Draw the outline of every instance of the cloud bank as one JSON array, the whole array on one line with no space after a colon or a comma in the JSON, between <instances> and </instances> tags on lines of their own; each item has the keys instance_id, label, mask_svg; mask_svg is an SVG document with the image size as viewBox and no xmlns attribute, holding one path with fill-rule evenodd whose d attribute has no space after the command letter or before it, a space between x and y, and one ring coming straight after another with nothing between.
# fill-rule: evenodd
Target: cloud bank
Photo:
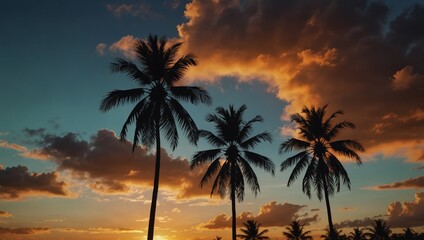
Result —
<instances>
[{"instance_id":1,"label":"cloud bank","mask_svg":"<svg viewBox=\"0 0 424 240\"><path fill-rule=\"evenodd\" d=\"M300 213L307 206L287 203L282 204L275 201L270 202L261 206L257 215L250 212L242 212L237 218L237 222L238 226L242 226L242 223L248 220L253 219L261 223L261 226L266 227L280 227L288 225L291 221L295 220L299 220L305 224L309 225L314 222L318 222L318 214L311 216L307 213ZM231 228L231 217L225 214L221 214L216 216L212 219L205 223L200 224L198 227L201 229L214 229Z\"/></svg>"}]
</instances>

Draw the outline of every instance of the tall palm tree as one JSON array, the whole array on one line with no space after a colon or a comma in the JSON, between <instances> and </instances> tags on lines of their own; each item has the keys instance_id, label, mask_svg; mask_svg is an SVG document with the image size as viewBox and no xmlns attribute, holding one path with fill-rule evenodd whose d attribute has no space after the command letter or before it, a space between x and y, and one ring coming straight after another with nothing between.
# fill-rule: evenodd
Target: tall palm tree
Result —
<instances>
[{"instance_id":1,"label":"tall palm tree","mask_svg":"<svg viewBox=\"0 0 424 240\"><path fill-rule=\"evenodd\" d=\"M386 240L390 239L391 230L389 225L384 220L380 219L376 219L370 228L365 228L370 232L366 233L370 238L372 240Z\"/></svg>"},{"instance_id":2,"label":"tall palm tree","mask_svg":"<svg viewBox=\"0 0 424 240\"><path fill-rule=\"evenodd\" d=\"M216 148L207 150L196 152L191 163L191 169L199 166L209 161L212 161L200 183L201 187L216 175L211 192L211 196L216 190L223 199L228 193L230 197L232 205L232 239L236 240L236 209L235 204L236 196L240 203L244 197L245 178L255 196L260 190L260 188L258 180L250 164L257 166L274 175L274 163L268 158L255 152L249 151L259 143L265 141L272 142L271 135L267 132L263 132L254 136L250 137L252 130L252 125L256 122L262 122L263 118L259 115L248 121L243 121L243 116L246 106L242 105L237 111L231 104L227 110L222 107L216 108L217 114L209 114L206 119L215 124L216 134L205 130L200 130L199 136L204 138Z\"/></svg>"},{"instance_id":3,"label":"tall palm tree","mask_svg":"<svg viewBox=\"0 0 424 240\"><path fill-rule=\"evenodd\" d=\"M340 190L341 180L350 190L350 180L348 174L339 160L338 155L353 159L360 165L362 160L356 151L365 151L359 142L350 139L336 140L337 135L345 128L355 128L354 124L348 121L339 122L333 125L332 120L338 115L344 113L340 110L335 112L325 119L327 104L322 108L315 109L314 106L310 109L306 107L303 108L301 114L295 114L291 116L291 120L297 124L300 131L300 138L291 138L282 143L280 147L280 154L296 150L300 150L300 152L282 162L281 167L281 172L291 166L295 166L292 171L287 184L289 187L297 178L303 169L306 169L302 185L303 192L310 198L312 186L316 190L318 199L321 200L324 193L326 205L330 232L334 230L331 213L329 197Z\"/></svg>"},{"instance_id":4,"label":"tall palm tree","mask_svg":"<svg viewBox=\"0 0 424 240\"><path fill-rule=\"evenodd\" d=\"M251 220L247 220L247 222L243 223L245 229L241 228L240 231L244 233L244 234L237 235L237 237L247 240L264 240L271 239L267 236L264 235L270 230L268 230L266 229L262 231L259 231L261 224L257 223L257 221Z\"/></svg>"},{"instance_id":5,"label":"tall palm tree","mask_svg":"<svg viewBox=\"0 0 424 240\"><path fill-rule=\"evenodd\" d=\"M362 229L360 229L357 227L353 229L353 232L350 232L349 237L350 240L365 240L366 238L366 236Z\"/></svg>"},{"instance_id":6,"label":"tall palm tree","mask_svg":"<svg viewBox=\"0 0 424 240\"><path fill-rule=\"evenodd\" d=\"M311 240L313 239L312 236L308 235L312 232L310 231L305 231L304 228L304 224L300 224L300 221L296 220L298 221L292 221L290 224L290 226L286 227L286 231L283 232L283 234L287 239L288 240Z\"/></svg>"},{"instance_id":7,"label":"tall palm tree","mask_svg":"<svg viewBox=\"0 0 424 240\"><path fill-rule=\"evenodd\" d=\"M201 103L211 103L211 99L207 91L195 86L179 86L178 84L188 69L197 64L196 59L189 54L176 59L176 55L182 43L169 44L164 37L160 38L151 35L145 40L138 40L135 45L136 59L138 60L139 66L130 59L117 58L111 65L112 72L126 73L139 87L127 90L114 90L108 93L102 100L100 110L105 112L122 104L129 103L135 104L123 126L120 135L121 139L126 140L128 126L135 123L135 129L133 143L133 152L139 143L149 148L156 144L156 153L155 172L148 232L148 240L153 240L155 214L159 184L160 162L160 132L163 130L165 139L169 141L172 149L176 148L179 139L177 125L186 133L189 141L195 143L198 138L196 125L192 118L179 101L188 101L194 104Z\"/></svg>"}]
</instances>

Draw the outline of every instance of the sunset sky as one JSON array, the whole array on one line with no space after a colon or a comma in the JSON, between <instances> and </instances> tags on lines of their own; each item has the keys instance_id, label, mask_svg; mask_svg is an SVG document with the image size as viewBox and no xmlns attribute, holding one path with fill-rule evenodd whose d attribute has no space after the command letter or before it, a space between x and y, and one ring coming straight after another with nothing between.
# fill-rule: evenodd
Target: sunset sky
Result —
<instances>
[{"instance_id":1,"label":"sunset sky","mask_svg":"<svg viewBox=\"0 0 424 240\"><path fill-rule=\"evenodd\" d=\"M328 106L329 111L344 110L338 120L349 120L356 124L356 129L345 131L340 137L358 139L367 150L361 154L363 165L343 161L352 181L352 190L343 187L331 200L334 224L346 234L354 227L367 227L375 218L384 218L396 232L410 226L417 232L424 232L424 2L417 0L392 0L378 1L356 0L180 0L136 1L132 0L64 1L1 0L0 8L0 239L88 239L109 240L146 238L151 196L155 153L141 146L131 153L131 142L122 142L116 137L131 109L130 104L102 114L98 109L102 98L108 91L137 87L125 74L112 74L108 66L116 57L133 58L132 47L136 39L153 34L184 42L182 53L194 53L200 64L189 70L183 84L200 86L208 90L213 99L212 106L183 104L201 129L213 130L213 126L205 121L205 116L219 106L247 104L246 120L260 114L265 121L255 125L255 133L269 131L274 142L259 144L254 150L272 159L277 167L275 178L255 167L262 191L256 197L248 190L244 201L237 204L238 224L253 218L267 228L272 239L283 239L282 231L293 220L300 220L318 237L327 225L326 205L313 194L311 200L301 191L301 179L287 187L290 170L280 173L279 166L290 154L278 155L278 146L296 133L289 119L290 114L299 112L303 106ZM205 141L200 141L196 149L182 135L175 152L164 142L155 234L157 240L211 240L216 236L231 239L231 205L229 199L210 198L210 185L199 187L204 167L190 171L189 164L194 152L212 147Z\"/></svg>"}]
</instances>

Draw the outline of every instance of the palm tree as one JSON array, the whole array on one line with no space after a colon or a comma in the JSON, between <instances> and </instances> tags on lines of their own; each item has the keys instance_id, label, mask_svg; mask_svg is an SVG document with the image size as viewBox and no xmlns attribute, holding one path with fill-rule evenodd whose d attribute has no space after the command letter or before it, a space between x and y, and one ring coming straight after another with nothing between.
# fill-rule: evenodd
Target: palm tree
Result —
<instances>
[{"instance_id":1,"label":"palm tree","mask_svg":"<svg viewBox=\"0 0 424 240\"><path fill-rule=\"evenodd\" d=\"M342 236L342 230L339 230L335 228L332 229L334 230L329 230L328 228L326 229L325 230L325 234L322 234L321 237L324 240L342 240L344 236L343 234Z\"/></svg>"},{"instance_id":2,"label":"palm tree","mask_svg":"<svg viewBox=\"0 0 424 240\"><path fill-rule=\"evenodd\" d=\"M160 131L164 132L165 139L169 141L173 150L177 147L179 137L177 129L177 123L187 135L190 142L195 143L198 138L196 125L190 115L179 102L179 100L186 101L196 104L201 102L211 104L211 99L207 91L195 86L176 86L184 75L188 68L197 64L195 58L189 54L176 59L176 55L182 43L169 44L165 38L150 35L147 40L138 40L135 46L136 57L139 63L140 67L128 59L117 58L111 65L111 71L125 73L138 84L137 88L126 90L114 90L108 93L102 100L100 110L104 112L125 103L136 103L123 126L120 134L121 140L125 140L128 126L135 123L135 129L133 143L133 152L139 143L150 149L156 143L156 153L155 172L148 232L148 240L153 240L155 214L159 183L160 163Z\"/></svg>"},{"instance_id":3,"label":"palm tree","mask_svg":"<svg viewBox=\"0 0 424 240\"><path fill-rule=\"evenodd\" d=\"M284 231L283 234L287 239L288 240L311 240L313 239L312 236L308 235L312 232L310 231L305 231L304 228L304 224L302 224L301 226L300 221L296 220L298 221L293 221L291 222L289 227L286 227L286 230L288 231Z\"/></svg>"},{"instance_id":4,"label":"palm tree","mask_svg":"<svg viewBox=\"0 0 424 240\"><path fill-rule=\"evenodd\" d=\"M302 170L307 168L303 179L302 188L303 192L310 198L312 185L317 192L318 198L321 202L323 193L324 194L327 210L329 226L329 230L333 232L333 227L329 197L335 193L340 191L340 186L341 180L350 190L350 180L348 174L339 160L336 154L353 159L359 164L361 164L361 157L354 151L365 151L360 143L352 139L335 140L340 131L345 128L355 128L354 124L348 121L343 121L332 125L332 120L338 115L344 113L340 110L335 112L325 119L326 109L327 105L319 109L303 107L302 112L305 116L298 114L291 115L291 120L297 124L300 131L300 138L291 138L282 143L280 147L280 154L295 150L300 150L302 151L293 156L286 159L281 165L281 172L291 166L295 166L289 178L287 186L290 186L297 178L300 174Z\"/></svg>"},{"instance_id":5,"label":"palm tree","mask_svg":"<svg viewBox=\"0 0 424 240\"><path fill-rule=\"evenodd\" d=\"M272 142L271 136L267 131L250 137L253 123L258 122L262 122L263 118L259 115L248 121L243 121L243 116L246 106L242 105L237 111L231 104L227 110L222 107L216 108L217 114L208 114L207 121L215 124L217 134L204 130L200 130L199 136L204 138L216 148L207 150L196 152L191 163L191 169L200 166L209 161L212 161L200 183L201 187L216 175L211 191L211 195L217 190L222 199L228 194L230 197L232 205L232 239L236 240L236 213L235 202L236 196L240 203L244 197L245 178L252 191L256 196L260 189L258 180L250 164L252 164L274 174L274 164L269 158L249 150L262 141Z\"/></svg>"},{"instance_id":6,"label":"palm tree","mask_svg":"<svg viewBox=\"0 0 424 240\"><path fill-rule=\"evenodd\" d=\"M258 221L251 220L247 220L247 222L242 224L245 226L245 229L241 228L240 231L242 231L244 234L237 235L237 237L247 240L262 240L271 239L268 237L264 235L269 231L266 229L262 231L259 231L259 227L262 225L256 222Z\"/></svg>"},{"instance_id":7,"label":"palm tree","mask_svg":"<svg viewBox=\"0 0 424 240\"><path fill-rule=\"evenodd\" d=\"M417 238L417 234L409 227L408 227L404 229L403 228L403 233L402 235L403 239L408 240L413 240Z\"/></svg>"},{"instance_id":8,"label":"palm tree","mask_svg":"<svg viewBox=\"0 0 424 240\"><path fill-rule=\"evenodd\" d=\"M359 227L357 227L353 229L353 232L350 232L349 237L350 240L364 240L366 239L366 235L364 234L363 230L358 228Z\"/></svg>"},{"instance_id":9,"label":"palm tree","mask_svg":"<svg viewBox=\"0 0 424 240\"><path fill-rule=\"evenodd\" d=\"M391 232L390 227L384 220L380 219L376 219L372 225L372 227L370 228L366 228L366 230L368 230L367 236L369 236L371 240L388 240L390 237Z\"/></svg>"}]
</instances>

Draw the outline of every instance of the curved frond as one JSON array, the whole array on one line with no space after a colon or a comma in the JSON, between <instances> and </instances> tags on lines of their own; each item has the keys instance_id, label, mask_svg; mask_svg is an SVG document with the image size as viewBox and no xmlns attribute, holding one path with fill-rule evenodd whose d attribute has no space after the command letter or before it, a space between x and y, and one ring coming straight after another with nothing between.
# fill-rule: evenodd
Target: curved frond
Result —
<instances>
[{"instance_id":1,"label":"curved frond","mask_svg":"<svg viewBox=\"0 0 424 240\"><path fill-rule=\"evenodd\" d=\"M338 123L333 126L324 137L327 141L331 141L339 134L340 130L347 128L355 128L355 125L351 122L347 121L343 121L343 122Z\"/></svg>"},{"instance_id":2,"label":"curved frond","mask_svg":"<svg viewBox=\"0 0 424 240\"><path fill-rule=\"evenodd\" d=\"M353 150L361 151L361 152L365 150L362 145L358 142L353 140L344 140L334 141L329 143L332 149L333 150L337 153L343 156L354 159L359 164L361 164L361 160L360 156Z\"/></svg>"},{"instance_id":3,"label":"curved frond","mask_svg":"<svg viewBox=\"0 0 424 240\"><path fill-rule=\"evenodd\" d=\"M290 167L294 165L299 161L306 155L309 159L308 152L306 151L302 151L293 156L288 158L284 161L281 163L280 167L280 171L283 171ZM309 160L308 158L307 160Z\"/></svg>"},{"instance_id":4,"label":"curved frond","mask_svg":"<svg viewBox=\"0 0 424 240\"><path fill-rule=\"evenodd\" d=\"M242 175L245 177L247 182L255 196L256 197L258 192L260 192L260 186L256 175L248 162L245 158L240 157L239 165L241 166Z\"/></svg>"},{"instance_id":5,"label":"curved frond","mask_svg":"<svg viewBox=\"0 0 424 240\"><path fill-rule=\"evenodd\" d=\"M120 58L116 58L115 61L110 64L110 68L113 73L119 72L126 73L131 79L136 81L137 82L141 85L145 85L150 83L150 79L148 75L147 75L138 68L131 60L127 60Z\"/></svg>"},{"instance_id":6,"label":"curved frond","mask_svg":"<svg viewBox=\"0 0 424 240\"><path fill-rule=\"evenodd\" d=\"M122 141L125 140L127 133L128 126L135 122L136 120L140 115L143 111L144 107L146 107L147 98L144 98L138 103L136 105L132 110L129 115L121 130L120 137Z\"/></svg>"},{"instance_id":7,"label":"curved frond","mask_svg":"<svg viewBox=\"0 0 424 240\"><path fill-rule=\"evenodd\" d=\"M190 55L186 55L177 60L171 68L169 68L164 77L165 82L169 85L171 86L175 84L175 82L176 82L180 81L189 68L189 67L198 65L197 64L197 62L194 56Z\"/></svg>"},{"instance_id":8,"label":"curved frond","mask_svg":"<svg viewBox=\"0 0 424 240\"><path fill-rule=\"evenodd\" d=\"M258 122L263 122L263 120L262 116L258 115L252 119L247 122L244 125L240 131L237 141L238 142L244 142L246 138L250 135L251 131L252 131L253 123Z\"/></svg>"},{"instance_id":9,"label":"curved frond","mask_svg":"<svg viewBox=\"0 0 424 240\"><path fill-rule=\"evenodd\" d=\"M290 186L297 178L300 174L303 169L308 166L308 165L310 161L309 157L307 154L303 154L299 160L297 162L291 173L288 181L287 186Z\"/></svg>"},{"instance_id":10,"label":"curved frond","mask_svg":"<svg viewBox=\"0 0 424 240\"><path fill-rule=\"evenodd\" d=\"M167 104L162 104L161 119L161 126L165 131L165 137L170 143L172 150L175 150L178 144L178 140L179 138L177 128L174 117L172 111Z\"/></svg>"},{"instance_id":11,"label":"curved frond","mask_svg":"<svg viewBox=\"0 0 424 240\"><path fill-rule=\"evenodd\" d=\"M110 92L102 99L100 107L100 111L106 112L107 111L114 107L116 107L122 104L127 103L132 103L137 101L142 98L145 92L145 89L141 88L134 88L136 89L122 90L114 90Z\"/></svg>"},{"instance_id":12,"label":"curved frond","mask_svg":"<svg viewBox=\"0 0 424 240\"><path fill-rule=\"evenodd\" d=\"M258 134L250 138L245 141L240 143L240 146L245 149L250 149L254 147L258 144L264 141L269 141L267 142L272 143L272 139L271 135L267 132L263 132L263 133Z\"/></svg>"},{"instance_id":13,"label":"curved frond","mask_svg":"<svg viewBox=\"0 0 424 240\"><path fill-rule=\"evenodd\" d=\"M195 153L192 159L190 166L191 169L195 169L194 168L199 166L202 165L208 161L211 161L217 158L222 153L222 149L210 149L212 150L199 151Z\"/></svg>"},{"instance_id":14,"label":"curved frond","mask_svg":"<svg viewBox=\"0 0 424 240\"><path fill-rule=\"evenodd\" d=\"M248 161L249 162L260 168L264 169L265 171L269 172L274 176L275 165L272 160L265 156L249 151L243 151L245 156Z\"/></svg>"},{"instance_id":15,"label":"curved frond","mask_svg":"<svg viewBox=\"0 0 424 240\"><path fill-rule=\"evenodd\" d=\"M279 153L282 154L290 151L297 150L305 150L312 144L306 141L294 138L292 138L287 140L280 145Z\"/></svg>"},{"instance_id":16,"label":"curved frond","mask_svg":"<svg viewBox=\"0 0 424 240\"><path fill-rule=\"evenodd\" d=\"M169 101L171 109L176 116L179 124L184 132L186 133L188 140L192 143L196 145L199 137L197 127L194 121L191 117L190 115L178 101L173 98L172 97Z\"/></svg>"},{"instance_id":17,"label":"curved frond","mask_svg":"<svg viewBox=\"0 0 424 240\"><path fill-rule=\"evenodd\" d=\"M221 147L226 146L226 142L214 134L206 130L199 130L198 135L199 133L199 137L206 138L207 141L215 147Z\"/></svg>"},{"instance_id":18,"label":"curved frond","mask_svg":"<svg viewBox=\"0 0 424 240\"><path fill-rule=\"evenodd\" d=\"M218 156L218 158L213 161L206 171L200 182L200 187L202 188L204 184L208 184L207 183L212 177L216 175L216 172L220 170L221 169L221 165ZM214 187L212 187L211 195L212 195L214 191Z\"/></svg>"},{"instance_id":19,"label":"curved frond","mask_svg":"<svg viewBox=\"0 0 424 240\"><path fill-rule=\"evenodd\" d=\"M194 104L203 103L210 105L212 102L211 98L208 92L205 90L199 87L193 86L172 86L170 89L171 92L176 99L184 100L185 101L189 101Z\"/></svg>"}]
</instances>

